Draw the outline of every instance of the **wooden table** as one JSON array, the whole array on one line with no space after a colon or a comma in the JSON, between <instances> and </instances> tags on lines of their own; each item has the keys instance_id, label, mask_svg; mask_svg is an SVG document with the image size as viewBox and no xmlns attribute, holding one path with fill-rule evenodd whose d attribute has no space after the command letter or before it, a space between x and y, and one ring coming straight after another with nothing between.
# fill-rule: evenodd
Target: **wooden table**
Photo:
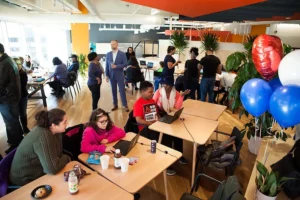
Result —
<instances>
[{"instance_id":1,"label":"wooden table","mask_svg":"<svg viewBox=\"0 0 300 200\"><path fill-rule=\"evenodd\" d=\"M191 185L193 185L195 176L195 171L197 144L203 145L207 142L213 132L215 131L219 124L219 122L217 121L210 120L203 118L190 115L182 114L180 118L184 118L185 121L177 120L171 124L167 124L162 122L157 121L148 128L155 131L160 132L159 144L161 141L164 133L165 134L169 135L189 141L194 143L193 149L193 153L192 174ZM185 125L187 128L186 130Z\"/></svg>"},{"instance_id":2,"label":"wooden table","mask_svg":"<svg viewBox=\"0 0 300 200\"><path fill-rule=\"evenodd\" d=\"M183 113L186 114L204 118L212 120L218 120L218 119L222 113L226 110L226 106L215 104L200 101L188 99L182 103L184 108Z\"/></svg>"},{"instance_id":3,"label":"wooden table","mask_svg":"<svg viewBox=\"0 0 300 200\"><path fill-rule=\"evenodd\" d=\"M50 195L45 199L56 199L54 200L63 199L88 199L92 200L96 199L100 199L119 200L119 199L126 200L133 200L133 196L97 174L97 173L90 170L82 165L80 166L92 175L86 176L80 180L79 187L79 193L75 195L70 195L68 188L68 182L64 181L63 173L66 171L72 170L74 165L79 163L74 161L67 164L58 174L54 175L45 175L34 181L28 184L1 198L1 200L31 200L31 191L37 187L46 184L52 186L52 191Z\"/></svg>"},{"instance_id":4,"label":"wooden table","mask_svg":"<svg viewBox=\"0 0 300 200\"><path fill-rule=\"evenodd\" d=\"M138 157L139 159L137 163L129 166L128 172L124 173L119 170L114 168L113 163L113 154L109 154L110 156L110 162L108 170L102 170L101 165L88 165L93 169L97 171L101 175L125 190L133 194L138 192L144 186L158 175L163 172L166 196L168 200L167 184L166 173L166 169L182 156L182 153L157 143L157 149L164 151L168 151L168 155L158 150L155 154L150 153L150 140L141 136L140 135L138 142L134 147L127 155L126 157ZM131 140L136 134L132 133L127 133L123 140ZM78 158L85 163L88 158L88 154L81 154ZM106 146L112 146L116 143L111 143ZM143 145L139 143L145 144Z\"/></svg>"},{"instance_id":5,"label":"wooden table","mask_svg":"<svg viewBox=\"0 0 300 200\"><path fill-rule=\"evenodd\" d=\"M294 144L294 140L290 139L287 139L287 142L282 141L278 141L278 143L273 145L272 149L269 149L269 155L266 163L266 167L270 170L270 165L274 164L275 163L284 157L292 148ZM256 191L256 187L255 180L257 172L256 171L256 164L255 164L251 175L245 195L246 200L255 200ZM258 153L257 159L258 161L263 162L263 158L267 142L265 141L268 141L264 139L261 144L261 146ZM285 192L280 192L278 195L277 199L284 200L288 200L289 198L283 193Z\"/></svg>"},{"instance_id":6,"label":"wooden table","mask_svg":"<svg viewBox=\"0 0 300 200\"><path fill-rule=\"evenodd\" d=\"M47 107L47 103L46 98L47 98L45 94L44 87L45 83L50 79L51 79L51 76L39 76L38 77L44 78L46 80L39 82L35 82L32 77L33 76L37 76L33 74L28 74L28 76L29 80L27 84L28 86L32 86L34 89L33 91L29 93L28 98L29 99L42 99L44 107ZM33 96L33 95L40 90L41 90L41 96Z\"/></svg>"}]
</instances>

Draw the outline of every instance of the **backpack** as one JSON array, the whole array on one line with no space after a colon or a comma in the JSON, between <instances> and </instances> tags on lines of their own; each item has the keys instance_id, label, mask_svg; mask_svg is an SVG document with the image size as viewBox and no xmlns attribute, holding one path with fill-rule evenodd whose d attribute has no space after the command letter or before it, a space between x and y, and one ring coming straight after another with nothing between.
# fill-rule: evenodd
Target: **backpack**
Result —
<instances>
[{"instance_id":1,"label":"backpack","mask_svg":"<svg viewBox=\"0 0 300 200\"><path fill-rule=\"evenodd\" d=\"M73 126L66 129L66 130L63 134L62 140L63 144L63 150L70 156L72 160L78 160L78 157L81 153L80 148L81 150L81 145L82 137L84 129L84 124L79 124L74 126Z\"/></svg>"},{"instance_id":2,"label":"backpack","mask_svg":"<svg viewBox=\"0 0 300 200\"><path fill-rule=\"evenodd\" d=\"M126 133L130 132L139 133L138 125L137 124L136 120L133 116L133 112L132 110L129 114L129 116L125 126L124 125L124 130Z\"/></svg>"}]
</instances>

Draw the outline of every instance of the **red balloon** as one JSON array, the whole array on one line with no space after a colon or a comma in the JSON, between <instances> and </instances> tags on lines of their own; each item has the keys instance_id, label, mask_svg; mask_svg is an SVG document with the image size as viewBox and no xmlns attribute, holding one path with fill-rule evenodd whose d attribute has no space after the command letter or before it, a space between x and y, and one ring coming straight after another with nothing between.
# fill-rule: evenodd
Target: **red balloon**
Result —
<instances>
[{"instance_id":1,"label":"red balloon","mask_svg":"<svg viewBox=\"0 0 300 200\"><path fill-rule=\"evenodd\" d=\"M252 53L252 58L257 71L258 71L263 78L267 80L271 80L276 73L278 69L281 60L283 56L283 50L282 43L279 37L270 35L262 34L256 38L253 44Z\"/></svg>"}]
</instances>

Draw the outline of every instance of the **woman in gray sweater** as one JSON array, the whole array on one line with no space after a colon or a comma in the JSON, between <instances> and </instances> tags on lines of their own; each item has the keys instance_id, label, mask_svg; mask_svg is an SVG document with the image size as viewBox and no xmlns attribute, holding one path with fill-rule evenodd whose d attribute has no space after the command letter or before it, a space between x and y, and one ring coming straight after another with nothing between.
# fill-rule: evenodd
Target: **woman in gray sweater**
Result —
<instances>
[{"instance_id":1,"label":"woman in gray sweater","mask_svg":"<svg viewBox=\"0 0 300 200\"><path fill-rule=\"evenodd\" d=\"M22 186L46 174L55 174L61 170L70 160L68 156L63 154L62 141L62 137L61 133L65 131L67 124L67 118L66 114L63 110L59 109L53 109L49 111L40 111L35 117L37 122L37 126L27 135L24 138L17 149L16 153L13 160L9 175L10 182L14 185Z\"/></svg>"}]
</instances>

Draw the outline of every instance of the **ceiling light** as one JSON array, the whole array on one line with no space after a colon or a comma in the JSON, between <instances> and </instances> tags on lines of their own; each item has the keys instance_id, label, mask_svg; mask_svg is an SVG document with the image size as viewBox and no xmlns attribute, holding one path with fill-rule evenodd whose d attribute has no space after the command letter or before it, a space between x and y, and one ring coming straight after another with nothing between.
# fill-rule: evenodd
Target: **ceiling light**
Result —
<instances>
[{"instance_id":1,"label":"ceiling light","mask_svg":"<svg viewBox=\"0 0 300 200\"><path fill-rule=\"evenodd\" d=\"M155 9L151 9L151 15L155 15L160 12L159 10Z\"/></svg>"}]
</instances>

